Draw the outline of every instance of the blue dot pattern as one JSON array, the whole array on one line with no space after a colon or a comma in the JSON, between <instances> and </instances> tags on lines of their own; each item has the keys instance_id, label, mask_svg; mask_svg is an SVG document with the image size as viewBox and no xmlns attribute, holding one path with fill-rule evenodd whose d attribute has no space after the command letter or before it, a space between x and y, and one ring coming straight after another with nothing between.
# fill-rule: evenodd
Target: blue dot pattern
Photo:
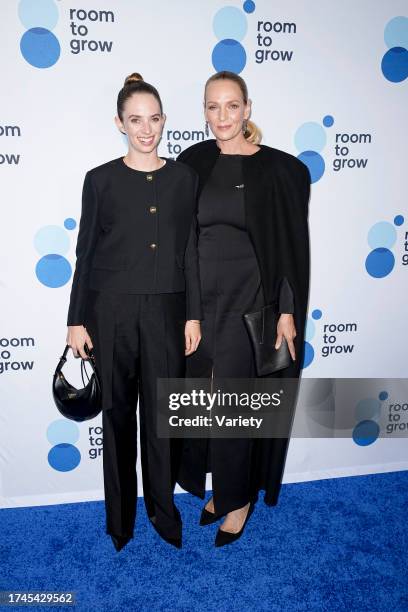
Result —
<instances>
[{"instance_id":1,"label":"blue dot pattern","mask_svg":"<svg viewBox=\"0 0 408 612\"><path fill-rule=\"evenodd\" d=\"M311 364L314 358L314 349L312 345L307 341L305 341L304 344L304 349L303 358L301 366L301 368L305 369L306 368Z\"/></svg>"},{"instance_id":2,"label":"blue dot pattern","mask_svg":"<svg viewBox=\"0 0 408 612\"><path fill-rule=\"evenodd\" d=\"M397 233L394 225L388 222L384 221L380 221L373 225L370 229L368 233L368 243L370 247L374 249L379 247L383 247L390 248L395 244L397 237Z\"/></svg>"},{"instance_id":3,"label":"blue dot pattern","mask_svg":"<svg viewBox=\"0 0 408 612\"><path fill-rule=\"evenodd\" d=\"M380 431L379 424L372 420L363 420L358 423L354 428L352 436L355 443L360 446L367 446L375 442L379 435Z\"/></svg>"},{"instance_id":4,"label":"blue dot pattern","mask_svg":"<svg viewBox=\"0 0 408 612\"><path fill-rule=\"evenodd\" d=\"M71 218L68 218L64 220L64 227L69 230L72 230L76 228L76 223L75 219Z\"/></svg>"},{"instance_id":5,"label":"blue dot pattern","mask_svg":"<svg viewBox=\"0 0 408 612\"><path fill-rule=\"evenodd\" d=\"M245 15L239 8L228 6L220 9L215 15L213 21L213 31L218 40L229 39L233 39L240 42L245 36L247 31L247 20Z\"/></svg>"},{"instance_id":6,"label":"blue dot pattern","mask_svg":"<svg viewBox=\"0 0 408 612\"><path fill-rule=\"evenodd\" d=\"M47 437L48 441L52 444L64 443L75 444L79 439L79 428L77 424L73 421L66 419L61 418L50 423L47 429Z\"/></svg>"},{"instance_id":7,"label":"blue dot pattern","mask_svg":"<svg viewBox=\"0 0 408 612\"><path fill-rule=\"evenodd\" d=\"M72 273L72 269L70 264L67 259L60 255L56 254L49 254L42 257L38 262L35 270L38 280L44 285L50 288L58 288L63 286L70 280Z\"/></svg>"},{"instance_id":8,"label":"blue dot pattern","mask_svg":"<svg viewBox=\"0 0 408 612\"><path fill-rule=\"evenodd\" d=\"M48 454L48 462L51 467L57 471L62 472L66 472L71 471L78 467L81 460L81 455L75 444L79 439L80 434L78 425L74 422L67 419L59 419L50 423L47 430L47 439L53 445Z\"/></svg>"},{"instance_id":9,"label":"blue dot pattern","mask_svg":"<svg viewBox=\"0 0 408 612\"><path fill-rule=\"evenodd\" d=\"M20 0L18 8L18 15L21 22L26 29L30 29L41 25L49 30L53 30L57 24L59 16L58 8L54 1L54 0L32 0Z\"/></svg>"},{"instance_id":10,"label":"blue dot pattern","mask_svg":"<svg viewBox=\"0 0 408 612\"><path fill-rule=\"evenodd\" d=\"M41 257L36 265L35 272L38 280L45 286L51 288L58 288L63 286L68 283L72 275L72 268L70 263L64 255L69 251L70 243L70 237L66 230L76 228L76 221L71 218L67 218L64 222L65 230L63 227L52 225L42 227L37 232L34 238L34 246Z\"/></svg>"},{"instance_id":11,"label":"blue dot pattern","mask_svg":"<svg viewBox=\"0 0 408 612\"><path fill-rule=\"evenodd\" d=\"M382 278L388 275L393 270L395 263L395 259L393 253L389 249L379 247L370 252L366 259L365 266L369 275L375 278Z\"/></svg>"},{"instance_id":12,"label":"blue dot pattern","mask_svg":"<svg viewBox=\"0 0 408 612\"><path fill-rule=\"evenodd\" d=\"M23 57L30 65L40 69L44 69L49 68L55 64L60 57L61 51L60 43L52 31L58 22L59 12L54 0L21 0L18 9L18 13L21 23L26 29L20 41L20 50Z\"/></svg>"},{"instance_id":13,"label":"blue dot pattern","mask_svg":"<svg viewBox=\"0 0 408 612\"><path fill-rule=\"evenodd\" d=\"M26 31L22 37L20 44L21 53L26 61L33 66L37 68L48 68L52 66L58 61L60 54L60 45L58 40L52 32L44 28L38 27Z\"/></svg>"},{"instance_id":14,"label":"blue dot pattern","mask_svg":"<svg viewBox=\"0 0 408 612\"><path fill-rule=\"evenodd\" d=\"M381 63L381 68L383 76L389 81L393 83L399 83L405 80L408 76L408 18L403 16L397 16L392 19L386 24L384 32L384 41L388 48L383 57Z\"/></svg>"},{"instance_id":15,"label":"blue dot pattern","mask_svg":"<svg viewBox=\"0 0 408 612\"><path fill-rule=\"evenodd\" d=\"M241 72L245 66L246 62L246 53L244 48L238 41L231 39L226 39L219 42L214 48L212 55L212 61L214 68L218 71L226 70L237 73L237 74Z\"/></svg>"},{"instance_id":16,"label":"blue dot pattern","mask_svg":"<svg viewBox=\"0 0 408 612\"><path fill-rule=\"evenodd\" d=\"M243 8L245 12L249 14L254 12L256 7L255 2L254 2L251 0L246 0L243 5Z\"/></svg>"},{"instance_id":17,"label":"blue dot pattern","mask_svg":"<svg viewBox=\"0 0 408 612\"><path fill-rule=\"evenodd\" d=\"M48 454L48 461L50 466L56 470L62 472L66 472L74 470L79 464L81 460L81 455L79 450L74 446L70 444L60 443L51 448Z\"/></svg>"},{"instance_id":18,"label":"blue dot pattern","mask_svg":"<svg viewBox=\"0 0 408 612\"><path fill-rule=\"evenodd\" d=\"M213 19L213 30L218 42L215 46L212 52L212 64L217 72L225 70L239 74L245 68L247 57L245 49L241 42L244 38L247 32L248 26L246 15L255 12L255 4L252 0L248 0L243 3L243 10L233 6L225 6L218 10Z\"/></svg>"},{"instance_id":19,"label":"blue dot pattern","mask_svg":"<svg viewBox=\"0 0 408 612\"><path fill-rule=\"evenodd\" d=\"M319 181L324 174L325 170L325 162L323 157L320 153L325 147L327 140L326 132L322 125L316 122L306 122L299 127L295 134L294 140L296 148L300 152L297 157L308 167L312 183ZM330 115L326 115L323 119L323 125L329 128L334 122L334 118Z\"/></svg>"},{"instance_id":20,"label":"blue dot pattern","mask_svg":"<svg viewBox=\"0 0 408 612\"><path fill-rule=\"evenodd\" d=\"M391 249L395 243L397 238L397 233L394 226L401 226L404 222L404 217L401 215L396 215L393 220L393 224L386 221L380 221L376 223L369 229L368 236L368 244L372 249L367 256L365 262L365 267L368 274L374 278L383 278L389 275L395 267L395 258Z\"/></svg>"},{"instance_id":21,"label":"blue dot pattern","mask_svg":"<svg viewBox=\"0 0 408 612\"><path fill-rule=\"evenodd\" d=\"M307 320L305 334L305 339L309 342L312 340L315 334L315 324L313 320L314 319L308 318Z\"/></svg>"},{"instance_id":22,"label":"blue dot pattern","mask_svg":"<svg viewBox=\"0 0 408 612\"><path fill-rule=\"evenodd\" d=\"M356 419L360 421L369 419L378 418L380 417L381 403L378 399L372 398L366 398L359 401L355 409L355 413Z\"/></svg>"}]
</instances>

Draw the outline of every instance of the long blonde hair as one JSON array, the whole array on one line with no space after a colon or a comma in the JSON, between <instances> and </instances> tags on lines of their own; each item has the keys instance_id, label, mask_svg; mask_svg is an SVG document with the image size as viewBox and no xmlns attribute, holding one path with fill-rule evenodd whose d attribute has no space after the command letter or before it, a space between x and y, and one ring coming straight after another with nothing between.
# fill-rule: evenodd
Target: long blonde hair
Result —
<instances>
[{"instance_id":1,"label":"long blonde hair","mask_svg":"<svg viewBox=\"0 0 408 612\"><path fill-rule=\"evenodd\" d=\"M207 81L205 85L205 93L208 85L212 82L220 80L228 80L232 81L238 85L241 91L245 105L248 101L248 89L244 79L234 72L226 71L220 71L211 76ZM253 121L248 120L246 124L246 129L244 133L245 139L249 142L256 145L260 143L262 139L262 132Z\"/></svg>"}]
</instances>

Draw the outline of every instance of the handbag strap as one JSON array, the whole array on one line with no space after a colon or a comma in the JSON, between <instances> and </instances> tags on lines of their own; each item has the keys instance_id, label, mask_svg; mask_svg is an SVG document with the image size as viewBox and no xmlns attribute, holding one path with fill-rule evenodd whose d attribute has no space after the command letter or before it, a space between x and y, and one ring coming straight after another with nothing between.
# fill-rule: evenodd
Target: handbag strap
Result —
<instances>
[{"instance_id":1,"label":"handbag strap","mask_svg":"<svg viewBox=\"0 0 408 612\"><path fill-rule=\"evenodd\" d=\"M89 359L85 360L81 359L81 376L83 376L83 371L85 371L88 381L88 383L90 379L86 370L85 364L88 363L90 364L92 370L94 375L95 375L96 379L98 379L98 375L96 369L95 358L92 349L89 349L88 344L84 344L84 349ZM82 379L84 383L84 379L82 378Z\"/></svg>"},{"instance_id":2,"label":"handbag strap","mask_svg":"<svg viewBox=\"0 0 408 612\"><path fill-rule=\"evenodd\" d=\"M56 368L56 373L59 373L66 362L67 360L67 354L70 348L69 345L66 345L63 353L62 356L61 356Z\"/></svg>"},{"instance_id":3,"label":"handbag strap","mask_svg":"<svg viewBox=\"0 0 408 612\"><path fill-rule=\"evenodd\" d=\"M57 365L56 369L56 373L60 372L67 360L67 354L71 347L68 345L66 345L63 353ZM95 361L94 356L92 352L89 348L87 344L85 344L84 347L85 352L88 356L88 360L91 366L93 371L95 372ZM81 375L83 378L82 369L86 370L84 367L84 361L81 357ZM86 372L88 378L88 382L89 380L88 374Z\"/></svg>"},{"instance_id":4,"label":"handbag strap","mask_svg":"<svg viewBox=\"0 0 408 612\"><path fill-rule=\"evenodd\" d=\"M81 377L84 388L90 380L88 373L86 369L84 360L82 358L81 361ZM85 383L84 373L85 373L87 380Z\"/></svg>"}]
</instances>

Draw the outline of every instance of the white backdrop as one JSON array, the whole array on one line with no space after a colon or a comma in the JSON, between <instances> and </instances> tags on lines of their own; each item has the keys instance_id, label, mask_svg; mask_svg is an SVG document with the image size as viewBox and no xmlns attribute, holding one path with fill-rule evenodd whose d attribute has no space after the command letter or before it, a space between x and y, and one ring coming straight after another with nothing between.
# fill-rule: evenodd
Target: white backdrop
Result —
<instances>
[{"instance_id":1,"label":"white backdrop","mask_svg":"<svg viewBox=\"0 0 408 612\"><path fill-rule=\"evenodd\" d=\"M408 212L406 186L408 31L405 0L314 0L277 0L192 2L188 0L138 2L130 0L3 0L0 10L2 82L0 109L1 242L0 417L0 506L11 507L103 498L100 418L79 425L59 417L50 394L51 376L64 346L68 303L84 173L90 168L124 154L127 145L113 124L117 93L127 75L136 70L159 88L168 117L160 152L165 157L203 138L202 98L204 81L217 69L233 68L247 80L253 104L253 118L263 131L264 143L300 156L309 166L314 180L310 208L312 270L304 377L352 377L381 378L368 397L355 398L356 435L341 439L293 439L290 444L284 482L408 469L408 452L405 438L385 434L386 413L398 411L400 424L408 421L408 399L390 379L407 377L408 332L406 322ZM370 444L358 444L358 433L366 423L374 433ZM306 409L300 401L298 415Z\"/></svg>"}]
</instances>

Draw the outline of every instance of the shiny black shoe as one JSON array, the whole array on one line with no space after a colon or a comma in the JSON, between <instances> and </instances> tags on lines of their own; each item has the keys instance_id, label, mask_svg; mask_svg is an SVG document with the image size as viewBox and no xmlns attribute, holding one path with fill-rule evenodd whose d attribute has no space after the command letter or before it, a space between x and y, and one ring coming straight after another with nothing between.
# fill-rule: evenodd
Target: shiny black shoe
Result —
<instances>
[{"instance_id":1,"label":"shiny black shoe","mask_svg":"<svg viewBox=\"0 0 408 612\"><path fill-rule=\"evenodd\" d=\"M215 547L220 547L225 545L230 544L239 539L242 535L245 529L247 523L250 517L253 512L255 506L254 502L250 502L250 505L245 520L241 529L239 532L235 533L224 531L219 528L216 535L215 542Z\"/></svg>"},{"instance_id":2,"label":"shiny black shoe","mask_svg":"<svg viewBox=\"0 0 408 612\"><path fill-rule=\"evenodd\" d=\"M117 552L118 552L123 548L124 548L131 538L130 537L122 536L116 536L112 535L110 536Z\"/></svg>"}]
</instances>

